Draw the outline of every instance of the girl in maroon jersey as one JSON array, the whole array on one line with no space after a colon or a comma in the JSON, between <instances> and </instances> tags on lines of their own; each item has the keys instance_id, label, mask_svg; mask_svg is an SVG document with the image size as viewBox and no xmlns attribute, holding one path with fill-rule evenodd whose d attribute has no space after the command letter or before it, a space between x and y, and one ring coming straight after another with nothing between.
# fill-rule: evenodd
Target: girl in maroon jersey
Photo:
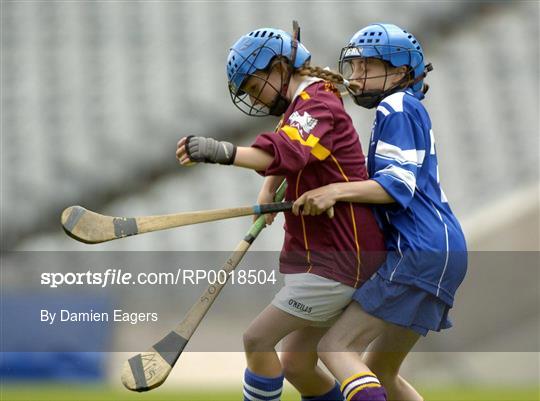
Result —
<instances>
[{"instance_id":1,"label":"girl in maroon jersey","mask_svg":"<svg viewBox=\"0 0 540 401\"><path fill-rule=\"evenodd\" d=\"M310 54L304 46L284 31L264 27L241 37L231 48L227 62L229 89L234 103L246 114L283 116L277 131L260 133L251 147L237 147L231 143L206 137L188 136L179 140L176 153L180 164L187 165L197 162L226 164L253 169L266 177L259 196L259 203L270 202L283 178L287 180L286 200L296 200L306 191L335 182L361 181L367 179L365 160L357 134L344 107L339 93L332 83L345 83L340 75L309 66ZM334 206L334 217L285 214L285 239L280 258L280 271L285 274L285 284L268 307L252 322L243 337L248 366L244 381L244 400L278 400L281 392L284 375L304 396L314 400L342 400L342 395L333 379L317 367L317 342L351 300L352 292L370 277L384 259L383 238L370 208L359 204L344 202ZM280 361L273 347L284 338L284 352Z\"/></svg>"}]
</instances>

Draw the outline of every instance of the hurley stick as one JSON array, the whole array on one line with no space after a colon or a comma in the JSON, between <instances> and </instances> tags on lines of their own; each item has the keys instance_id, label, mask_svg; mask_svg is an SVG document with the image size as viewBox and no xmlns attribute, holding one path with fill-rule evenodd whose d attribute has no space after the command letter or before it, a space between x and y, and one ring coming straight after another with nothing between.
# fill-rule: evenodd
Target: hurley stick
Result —
<instances>
[{"instance_id":1,"label":"hurley stick","mask_svg":"<svg viewBox=\"0 0 540 401\"><path fill-rule=\"evenodd\" d=\"M99 214L79 206L72 206L65 209L62 214L61 221L64 231L71 237L81 242L91 244L100 243L135 235L177 227L243 216L288 211L292 210L292 202L278 202L273 203L242 207L189 212L164 215L136 217L113 217Z\"/></svg>"},{"instance_id":2,"label":"hurley stick","mask_svg":"<svg viewBox=\"0 0 540 401\"><path fill-rule=\"evenodd\" d=\"M182 352L200 323L226 283L210 284L200 297L187 313L182 321L170 332L147 351L134 356L124 363L121 378L124 386L130 390L142 392L156 388L165 381ZM259 216L245 236L239 243L222 268L228 273L236 268L251 245L265 226L265 216ZM278 202L283 199L286 187L285 179L277 190L274 201ZM226 274L227 281L230 275Z\"/></svg>"}]
</instances>

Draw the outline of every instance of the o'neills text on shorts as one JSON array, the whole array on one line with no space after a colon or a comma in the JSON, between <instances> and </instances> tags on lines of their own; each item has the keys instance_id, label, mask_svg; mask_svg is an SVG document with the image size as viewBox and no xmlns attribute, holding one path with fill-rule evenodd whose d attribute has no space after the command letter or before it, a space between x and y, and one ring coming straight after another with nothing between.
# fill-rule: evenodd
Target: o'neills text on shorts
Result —
<instances>
[{"instance_id":1,"label":"o'neills text on shorts","mask_svg":"<svg viewBox=\"0 0 540 401\"><path fill-rule=\"evenodd\" d=\"M289 302L289 306L291 306L299 310L304 313L311 313L312 309L312 307L304 304L293 299L290 299Z\"/></svg>"}]
</instances>

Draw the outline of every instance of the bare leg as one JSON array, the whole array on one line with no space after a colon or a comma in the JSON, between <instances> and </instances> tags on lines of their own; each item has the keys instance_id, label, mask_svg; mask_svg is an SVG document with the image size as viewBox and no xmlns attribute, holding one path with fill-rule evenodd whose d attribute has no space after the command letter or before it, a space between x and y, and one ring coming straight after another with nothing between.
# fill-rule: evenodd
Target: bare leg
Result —
<instances>
[{"instance_id":1,"label":"bare leg","mask_svg":"<svg viewBox=\"0 0 540 401\"><path fill-rule=\"evenodd\" d=\"M384 330L382 334L374 340L369 349L363 356L363 360L368 366L378 377L382 384L386 389L389 401L423 401L422 396L404 379L399 374L399 370L404 359L419 339L419 335L413 331L405 328L394 325L388 325Z\"/></svg>"},{"instance_id":2,"label":"bare leg","mask_svg":"<svg viewBox=\"0 0 540 401\"><path fill-rule=\"evenodd\" d=\"M307 327L295 331L290 334L284 339L281 356L281 361L283 366L285 377L300 393L303 396L319 396L327 393L335 386L335 380L316 365L318 361L317 346L319 341L329 328L315 327Z\"/></svg>"},{"instance_id":3,"label":"bare leg","mask_svg":"<svg viewBox=\"0 0 540 401\"><path fill-rule=\"evenodd\" d=\"M256 374L267 377L276 377L282 375L282 366L275 350L276 344L291 332L308 326L311 322L307 320L296 317L281 310L270 304L264 309L250 325L244 334L243 340L247 363L249 370Z\"/></svg>"},{"instance_id":4,"label":"bare leg","mask_svg":"<svg viewBox=\"0 0 540 401\"><path fill-rule=\"evenodd\" d=\"M369 344L384 331L384 328L389 324L381 320L368 314L355 302L351 302L345 311L337 321L320 341L318 347L318 353L319 357L336 378L341 382L355 374L366 372L370 370L367 365L363 362L359 353L365 351Z\"/></svg>"}]
</instances>

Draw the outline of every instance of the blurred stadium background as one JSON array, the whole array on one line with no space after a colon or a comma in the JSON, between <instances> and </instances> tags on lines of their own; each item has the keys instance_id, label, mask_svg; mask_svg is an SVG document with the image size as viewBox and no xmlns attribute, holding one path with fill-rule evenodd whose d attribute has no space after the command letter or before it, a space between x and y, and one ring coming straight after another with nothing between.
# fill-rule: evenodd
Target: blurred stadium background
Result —
<instances>
[{"instance_id":1,"label":"blurred stadium background","mask_svg":"<svg viewBox=\"0 0 540 401\"><path fill-rule=\"evenodd\" d=\"M259 131L272 129L276 122L271 119L252 119L238 112L229 99L224 66L228 48L240 35L260 26L274 26L290 31L292 18L300 21L303 42L312 52L313 64L335 68L340 49L359 27L375 21L393 22L416 34L435 68L426 81L432 86L425 101L433 120L443 186L453 208L462 221L471 249L494 264L473 264L458 297L453 316L455 328L444 334L428 337L409 358L404 373L434 400L490 400L539 399L539 217L539 3L535 1L482 2L305 2L3 1L1 7L1 248L3 256L12 251L231 251L250 225L248 219L227 221L156 233L91 247L74 242L62 233L58 220L62 209L75 203L109 215L143 215L251 204L255 201L262 179L250 171L212 166L179 169L173 156L177 139L189 133L225 138L248 145ZM64 363L69 373L45 372L42 357L4 354L0 366L2 389L0 399L109 399L96 389L119 387L119 368L127 354L107 353L88 358L97 371L78 375L85 362ZM244 362L241 352L188 352L173 373L165 391L154 399L206 399L199 390L239 389ZM114 341L135 336L149 345L174 325L181 313L178 308L190 305L200 290L165 288L149 288L138 296L166 317L150 330L132 326L111 332ZM240 341L244 323L226 318L219 307L211 312L195 337L218 344L224 332ZM2 286L23 296L41 290L38 282L14 274L2 263ZM254 250L279 251L282 239L281 218L254 243ZM368 141L372 116L345 100L364 145ZM223 302L242 308L244 296L224 289ZM55 384L50 390L25 385L24 376ZM265 303L276 290L267 287L265 294L251 293ZM133 300L133 289L124 288L118 296ZM517 387L530 389L525 398L509 390ZM25 361L27 369L10 365L14 358ZM123 391L110 399L132 399ZM72 271L74 266L58 266L57 271ZM534 263L522 267L523 254ZM81 393L77 396L59 395L67 390ZM78 387L88 378L91 387ZM246 323L254 311L245 312Z\"/></svg>"}]
</instances>

